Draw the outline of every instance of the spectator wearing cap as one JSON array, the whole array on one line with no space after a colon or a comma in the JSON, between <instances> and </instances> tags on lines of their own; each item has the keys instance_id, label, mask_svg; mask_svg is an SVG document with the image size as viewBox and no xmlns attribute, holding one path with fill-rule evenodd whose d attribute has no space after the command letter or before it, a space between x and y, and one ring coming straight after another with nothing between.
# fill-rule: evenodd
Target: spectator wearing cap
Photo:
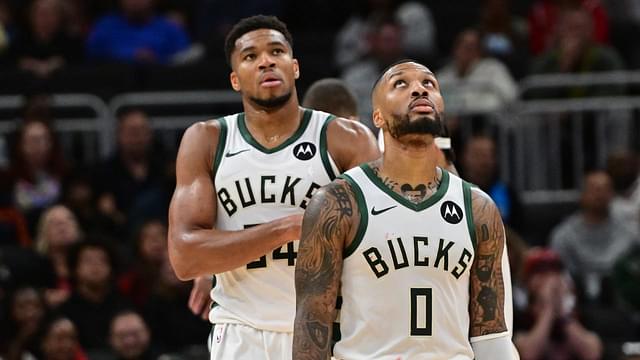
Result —
<instances>
[{"instance_id":1,"label":"spectator wearing cap","mask_svg":"<svg viewBox=\"0 0 640 360\"><path fill-rule=\"evenodd\" d=\"M565 360L573 359L590 360L600 359L603 349L602 343L598 335L588 330L582 325L577 316L576 301L571 281L558 254L548 249L535 248L531 250L525 259L524 274L527 289L529 293L529 303L525 313L516 316L514 341L520 353L523 360L540 360L544 359Z\"/></svg>"}]
</instances>

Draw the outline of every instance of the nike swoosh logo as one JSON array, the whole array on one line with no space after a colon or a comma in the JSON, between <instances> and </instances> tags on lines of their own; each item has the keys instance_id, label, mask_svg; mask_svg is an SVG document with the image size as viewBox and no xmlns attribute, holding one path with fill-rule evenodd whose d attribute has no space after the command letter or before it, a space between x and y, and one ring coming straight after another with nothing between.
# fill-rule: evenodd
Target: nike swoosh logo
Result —
<instances>
[{"instance_id":1,"label":"nike swoosh logo","mask_svg":"<svg viewBox=\"0 0 640 360\"><path fill-rule=\"evenodd\" d=\"M249 149L245 149L235 152L227 152L225 155L225 157L232 157L244 152L251 150Z\"/></svg>"},{"instance_id":2,"label":"nike swoosh logo","mask_svg":"<svg viewBox=\"0 0 640 360\"><path fill-rule=\"evenodd\" d=\"M371 213L373 216L381 214L398 206L396 205L379 210L376 210L374 206L374 208L372 208Z\"/></svg>"}]
</instances>

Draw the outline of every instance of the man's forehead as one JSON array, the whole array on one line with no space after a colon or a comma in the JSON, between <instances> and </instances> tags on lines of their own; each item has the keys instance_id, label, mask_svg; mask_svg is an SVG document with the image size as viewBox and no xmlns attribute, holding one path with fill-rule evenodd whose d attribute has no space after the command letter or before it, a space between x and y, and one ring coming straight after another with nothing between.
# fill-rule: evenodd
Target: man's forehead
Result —
<instances>
[{"instance_id":1,"label":"man's forehead","mask_svg":"<svg viewBox=\"0 0 640 360\"><path fill-rule=\"evenodd\" d=\"M383 78L386 80L388 80L395 76L410 72L416 71L424 73L424 74L434 76L433 72L425 66L418 63L412 62L406 62L393 66L386 71Z\"/></svg>"},{"instance_id":2,"label":"man's forehead","mask_svg":"<svg viewBox=\"0 0 640 360\"><path fill-rule=\"evenodd\" d=\"M254 46L256 42L260 42L264 41L268 43L276 43L289 44L283 34L276 30L272 29L257 29L244 34L236 40L235 45L236 50L240 50L241 51L245 48L249 47Z\"/></svg>"}]
</instances>

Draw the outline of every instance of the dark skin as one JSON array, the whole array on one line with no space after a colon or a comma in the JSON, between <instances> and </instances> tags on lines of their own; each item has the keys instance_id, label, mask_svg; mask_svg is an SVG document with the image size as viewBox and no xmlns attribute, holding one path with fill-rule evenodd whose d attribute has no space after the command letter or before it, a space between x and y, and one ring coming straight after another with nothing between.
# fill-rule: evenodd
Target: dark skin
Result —
<instances>
[{"instance_id":1,"label":"dark skin","mask_svg":"<svg viewBox=\"0 0 640 360\"><path fill-rule=\"evenodd\" d=\"M295 276L297 301L297 310L294 330L293 359L328 359L330 355L331 326L336 314L335 305L342 275L343 251L353 241L360 219L357 202L350 186L342 180L336 180L329 185L318 191L307 208L304 218ZM436 167L437 157L432 134L418 133L406 134L396 138L390 129L398 125L404 114L407 121L424 121L424 117L434 122L436 112L445 111L437 80L427 68L417 63L402 63L388 70L374 90L374 123L384 129L385 143L385 152L382 159L370 163L371 168L389 188L415 202L422 202L434 194L442 178L442 171ZM472 190L472 207L478 242L477 254L470 271L470 301L469 308L470 322L469 337L507 331L504 316L504 285L502 281L501 260L505 242L503 225L498 211L492 200L479 190Z\"/></svg>"},{"instance_id":2,"label":"dark skin","mask_svg":"<svg viewBox=\"0 0 640 360\"><path fill-rule=\"evenodd\" d=\"M224 231L214 228L217 206L216 189L211 172L216 153L221 126L216 120L193 124L185 133L178 152L176 167L177 184L169 210L169 256L176 275L182 280L187 280L231 270L240 267L289 242L300 238L302 215L293 215L277 219L248 229L236 231ZM232 57L232 71L230 77L232 88L241 93L247 126L253 137L266 148L274 148L286 141L299 127L302 111L298 104L294 81L299 73L297 60L293 58L292 49L282 34L272 29L259 29L245 34L238 39ZM339 117L327 129L328 149L338 168L343 171L379 156L379 152L372 134L362 125ZM292 94L287 101L276 107L261 106L255 99L268 100L280 97L288 93Z\"/></svg>"}]
</instances>

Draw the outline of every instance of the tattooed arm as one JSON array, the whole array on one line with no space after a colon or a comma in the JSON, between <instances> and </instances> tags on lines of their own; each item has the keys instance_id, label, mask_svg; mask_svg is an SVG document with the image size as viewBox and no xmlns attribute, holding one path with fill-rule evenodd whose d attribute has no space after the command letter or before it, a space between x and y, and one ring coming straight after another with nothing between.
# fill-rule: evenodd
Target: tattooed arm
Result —
<instances>
[{"instance_id":1,"label":"tattooed arm","mask_svg":"<svg viewBox=\"0 0 640 360\"><path fill-rule=\"evenodd\" d=\"M511 304L511 287L508 263L506 252L504 227L498 209L490 198L484 193L478 189L473 189L471 202L477 242L477 250L470 276L470 336L476 359L480 360L489 359L518 359L517 352L511 342L511 334L508 328L512 317Z\"/></svg>"},{"instance_id":2,"label":"tattooed arm","mask_svg":"<svg viewBox=\"0 0 640 360\"><path fill-rule=\"evenodd\" d=\"M336 315L336 300L342 271L343 249L353 239L360 219L354 195L351 188L344 180L338 179L317 192L307 207L304 217L295 273L296 301L296 315L294 327L293 350L293 359L328 359L330 355L330 346L332 335L332 325Z\"/></svg>"}]
</instances>

